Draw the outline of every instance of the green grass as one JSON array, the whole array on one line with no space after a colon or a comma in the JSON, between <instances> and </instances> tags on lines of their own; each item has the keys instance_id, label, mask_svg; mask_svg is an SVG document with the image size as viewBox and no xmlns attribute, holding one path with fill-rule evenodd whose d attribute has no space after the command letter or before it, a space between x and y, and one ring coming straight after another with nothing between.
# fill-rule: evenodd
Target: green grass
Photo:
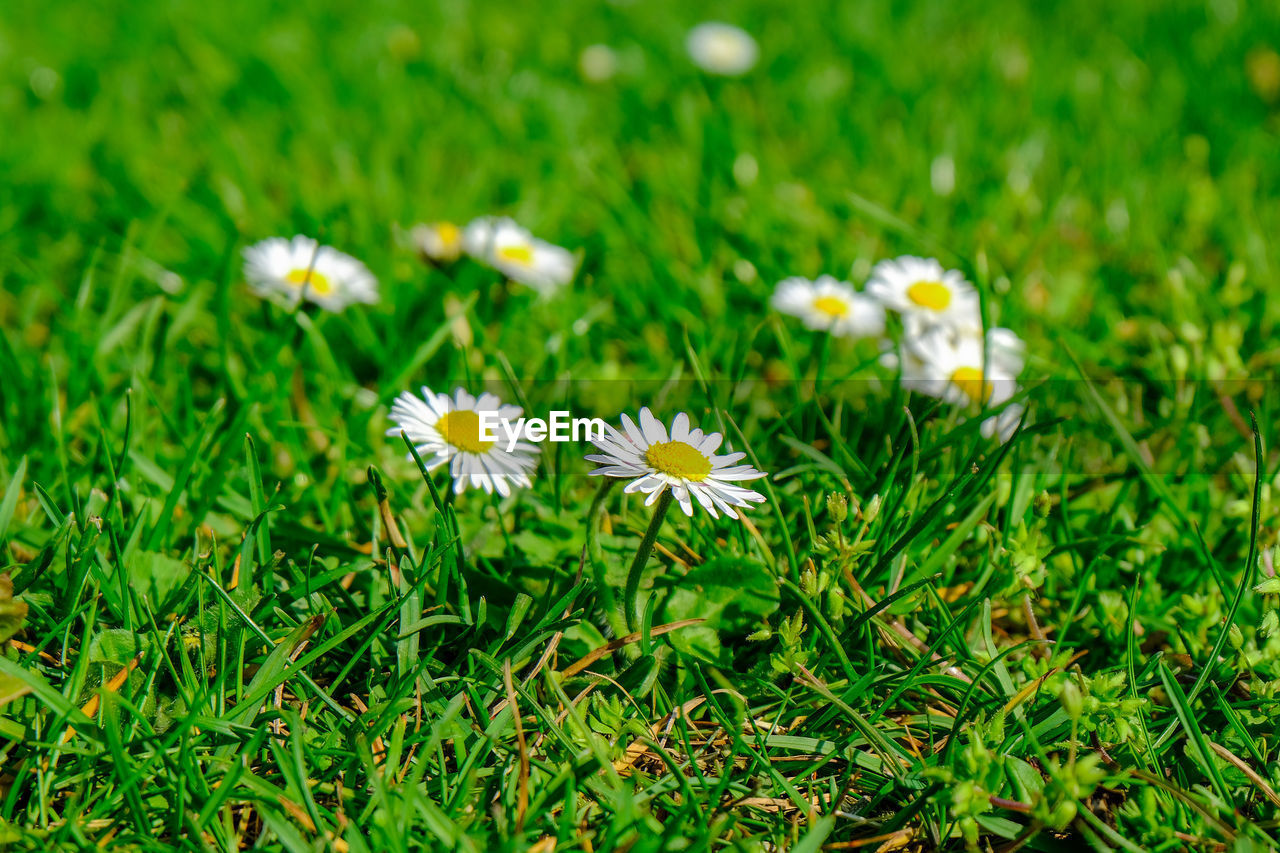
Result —
<instances>
[{"instance_id":1,"label":"green grass","mask_svg":"<svg viewBox=\"0 0 1280 853\"><path fill-rule=\"evenodd\" d=\"M1262 3L978 4L400 3L16 3L0 17L0 568L11 576L19 606L0 588L0 638L26 619L0 653L0 848L11 850L636 849L933 849L1266 850L1280 838L1280 653L1276 593L1257 592L1277 548L1274 373L1280 310L1270 305L1280 264L1280 12ZM684 409L772 472L750 525L671 513L645 575L642 636L619 643L617 602L650 513L618 487L600 498L577 445L547 445L534 487L506 501L436 495L386 429L389 401L416 386L490 388L538 413L561 407L610 420L649 404L665 419ZM932 401L902 392L869 341L829 348L766 305L784 275L849 274L859 285L878 258L933 253L980 285L989 316L1028 339L1028 428L1002 448ZM584 257L574 286L541 301L474 264L424 268L398 238L401 226L503 213ZM334 315L285 313L252 297L240 276L240 248L269 235L307 232L363 259L382 281L383 303ZM761 43L762 63L742 80L707 79L683 55L687 27L717 17L744 25ZM619 75L601 84L580 77L578 54L596 41L619 51ZM848 496L841 524L830 494Z\"/></svg>"}]
</instances>

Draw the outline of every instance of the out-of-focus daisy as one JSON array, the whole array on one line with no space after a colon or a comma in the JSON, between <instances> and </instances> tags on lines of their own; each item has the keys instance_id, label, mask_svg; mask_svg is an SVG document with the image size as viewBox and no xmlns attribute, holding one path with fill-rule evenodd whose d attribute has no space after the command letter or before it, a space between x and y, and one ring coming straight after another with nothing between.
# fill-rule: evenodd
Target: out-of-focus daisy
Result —
<instances>
[{"instance_id":1,"label":"out-of-focus daisy","mask_svg":"<svg viewBox=\"0 0 1280 853\"><path fill-rule=\"evenodd\" d=\"M536 467L539 448L514 432L510 425L520 420L522 408L505 404L492 393L483 393L478 398L458 387L452 396L434 392L424 385L420 396L405 391L394 402L389 416L398 425L387 430L387 436L399 436L402 430L415 447L428 471L448 463L455 493L460 493L470 486L505 497L511 494L512 487L530 487L529 473ZM482 431L482 415L486 420L492 440L486 440Z\"/></svg>"},{"instance_id":2,"label":"out-of-focus daisy","mask_svg":"<svg viewBox=\"0 0 1280 853\"><path fill-rule=\"evenodd\" d=\"M410 231L409 238L413 246L425 260L440 263L452 263L461 256L463 249L462 229L453 223L445 222L416 224Z\"/></svg>"},{"instance_id":3,"label":"out-of-focus daisy","mask_svg":"<svg viewBox=\"0 0 1280 853\"><path fill-rule=\"evenodd\" d=\"M623 431L608 426L605 436L591 440L602 453L585 456L587 460L601 464L591 475L630 479L624 491L628 493L642 492L647 495L646 505L652 505L668 488L686 515L692 516L694 499L715 518L718 510L732 518L738 518L734 508L765 501L764 495L734 484L767 476L750 465L737 464L746 456L742 452L716 455L724 437L719 433L704 434L700 429L691 429L688 414L680 413L673 419L670 431L646 408L640 409L638 425L625 414L621 416Z\"/></svg>"},{"instance_id":4,"label":"out-of-focus daisy","mask_svg":"<svg viewBox=\"0 0 1280 853\"><path fill-rule=\"evenodd\" d=\"M579 67L582 74L587 80L594 82L603 82L612 78L618 70L618 57L614 50L606 44L592 44L583 49L579 58Z\"/></svg>"},{"instance_id":5,"label":"out-of-focus daisy","mask_svg":"<svg viewBox=\"0 0 1280 853\"><path fill-rule=\"evenodd\" d=\"M1002 443L1007 442L1013 435L1023 418L1025 411L1025 407L1015 403L1007 406L996 414L985 419L980 426L981 434L988 439L996 438Z\"/></svg>"},{"instance_id":6,"label":"out-of-focus daisy","mask_svg":"<svg viewBox=\"0 0 1280 853\"><path fill-rule=\"evenodd\" d=\"M251 289L260 296L294 307L304 299L330 311L338 312L355 303L376 303L378 299L377 281L364 264L352 257L303 235L299 235L290 240L278 237L268 238L244 249L244 274Z\"/></svg>"},{"instance_id":7,"label":"out-of-focus daisy","mask_svg":"<svg viewBox=\"0 0 1280 853\"><path fill-rule=\"evenodd\" d=\"M967 334L955 335L940 326L930 331L905 339L901 361L903 387L958 405L997 405L1013 396L1017 389L1017 378L1023 367L1023 345L1021 340L1010 330L999 328L989 330L985 340L981 337Z\"/></svg>"},{"instance_id":8,"label":"out-of-focus daisy","mask_svg":"<svg viewBox=\"0 0 1280 853\"><path fill-rule=\"evenodd\" d=\"M884 306L901 314L909 334L914 335L931 326L938 325L966 332L981 329L981 317L977 290L957 271L944 269L937 260L903 256L877 263L866 286L866 292L881 302Z\"/></svg>"},{"instance_id":9,"label":"out-of-focus daisy","mask_svg":"<svg viewBox=\"0 0 1280 853\"><path fill-rule=\"evenodd\" d=\"M880 336L885 330L885 312L883 306L873 298L855 291L850 283L839 281L828 274L813 281L800 277L789 277L779 283L770 303L776 310L800 318L808 329L828 331L832 335L846 337Z\"/></svg>"},{"instance_id":10,"label":"out-of-focus daisy","mask_svg":"<svg viewBox=\"0 0 1280 853\"><path fill-rule=\"evenodd\" d=\"M544 293L548 293L570 282L576 270L577 260L573 253L566 249L536 238L527 230L508 218L482 217L469 223L462 235L463 248L470 256L502 273L512 280L524 284Z\"/></svg>"},{"instance_id":11,"label":"out-of-focus daisy","mask_svg":"<svg viewBox=\"0 0 1280 853\"><path fill-rule=\"evenodd\" d=\"M694 27L689 33L686 40L686 48L694 63L708 73L725 76L739 76L751 70L757 62L759 52L756 41L745 31L735 26L719 22L705 22Z\"/></svg>"}]
</instances>

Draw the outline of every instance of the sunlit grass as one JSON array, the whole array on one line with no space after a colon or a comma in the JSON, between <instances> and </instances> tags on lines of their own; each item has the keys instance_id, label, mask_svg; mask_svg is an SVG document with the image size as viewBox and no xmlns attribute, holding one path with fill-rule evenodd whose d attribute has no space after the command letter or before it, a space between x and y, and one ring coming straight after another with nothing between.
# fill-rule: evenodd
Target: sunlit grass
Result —
<instances>
[{"instance_id":1,"label":"sunlit grass","mask_svg":"<svg viewBox=\"0 0 1280 853\"><path fill-rule=\"evenodd\" d=\"M702 10L675 3L303 6L17 3L0 17L0 486L0 602L0 849L239 849L753 849L899 843L921 849L1268 849L1276 844L1280 659L1274 587L1274 351L1280 15L1257 4L1131 3L1094 8L955 4L750 4ZM579 444L544 444L531 489L453 494L443 469L425 477L388 418L397 395L421 387L490 391L539 415L558 408L610 421L648 405L667 423L682 410L770 477L751 483L767 499L736 520L669 512L659 530L641 496L600 488ZM985 438L975 411L904 391L875 339L831 338L769 308L779 280L830 275L862 288L879 260L933 255L977 286L986 319L1027 339L1023 429L1006 445ZM242 250L271 236L303 233L361 259L378 279L382 301L333 313L261 301L244 281ZM415 223L458 223L508 215L578 264L572 285L540 294L446 248L427 252ZM739 78L707 77L686 56L685 36L704 17L741 25L760 45L756 67Z\"/></svg>"}]
</instances>

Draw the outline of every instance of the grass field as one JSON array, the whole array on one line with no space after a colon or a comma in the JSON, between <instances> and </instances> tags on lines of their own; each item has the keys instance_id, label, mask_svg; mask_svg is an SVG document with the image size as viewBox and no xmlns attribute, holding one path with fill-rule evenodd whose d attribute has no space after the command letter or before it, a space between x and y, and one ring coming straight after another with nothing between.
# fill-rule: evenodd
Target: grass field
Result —
<instances>
[{"instance_id":1,"label":"grass field","mask_svg":"<svg viewBox=\"0 0 1280 853\"><path fill-rule=\"evenodd\" d=\"M571 2L10 3L0 9L0 572L0 751L0 850L235 850L1274 850L1280 842L1280 650L1276 439L1280 245L1280 6L1231 0L1099 3ZM648 405L665 424L681 411L769 476L749 484L768 499L733 518L667 514L590 476L589 444L545 444L530 486L501 499L419 469L388 416L399 393L488 389L534 415L561 408L614 423ZM976 284L986 317L1026 340L1019 431L1006 443L983 436L979 417L906 389L873 340L836 339L769 308L780 279L831 274L862 287L878 261L906 254L937 258ZM336 312L283 309L247 287L241 251L267 237L308 234L363 261L380 282L381 302ZM574 282L543 296L478 263L423 264L406 236L412 224L506 215L578 257ZM706 75L687 56L685 34L702 20L732 21L756 37L760 62L741 78ZM611 47L612 77L583 73L584 48Z\"/></svg>"}]
</instances>

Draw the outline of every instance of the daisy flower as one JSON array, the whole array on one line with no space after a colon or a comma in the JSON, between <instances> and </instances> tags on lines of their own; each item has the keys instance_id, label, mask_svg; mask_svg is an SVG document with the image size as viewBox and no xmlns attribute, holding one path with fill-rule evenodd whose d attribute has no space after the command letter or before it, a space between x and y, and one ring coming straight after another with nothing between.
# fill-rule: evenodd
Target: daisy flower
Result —
<instances>
[{"instance_id":1,"label":"daisy flower","mask_svg":"<svg viewBox=\"0 0 1280 853\"><path fill-rule=\"evenodd\" d=\"M1012 437L1023 417L1025 412L1025 407L1019 404L1011 404L996 414L984 420L980 427L981 434L988 439L997 439L1002 443L1009 441Z\"/></svg>"},{"instance_id":2,"label":"daisy flower","mask_svg":"<svg viewBox=\"0 0 1280 853\"><path fill-rule=\"evenodd\" d=\"M779 283L771 300L772 306L778 311L800 318L806 327L813 330L824 330L835 336L856 338L882 335L885 328L885 310L877 300L855 291L850 283L839 281L828 274L813 281L800 277L789 277Z\"/></svg>"},{"instance_id":3,"label":"daisy flower","mask_svg":"<svg viewBox=\"0 0 1280 853\"><path fill-rule=\"evenodd\" d=\"M866 285L866 292L881 302L884 306L901 314L910 334L935 325L962 331L981 330L981 317L977 290L957 271L944 269L937 260L903 256L876 264Z\"/></svg>"},{"instance_id":4,"label":"daisy flower","mask_svg":"<svg viewBox=\"0 0 1280 853\"><path fill-rule=\"evenodd\" d=\"M416 225L410 230L409 238L413 246L424 259L434 262L447 263L455 262L462 254L463 246L462 231L458 226L448 222L433 223Z\"/></svg>"},{"instance_id":5,"label":"daisy flower","mask_svg":"<svg viewBox=\"0 0 1280 853\"><path fill-rule=\"evenodd\" d=\"M509 218L483 217L469 223L462 235L462 245L467 254L502 273L511 280L531 287L543 293L548 293L570 282L576 270L577 260L569 250L538 239Z\"/></svg>"},{"instance_id":6,"label":"daisy flower","mask_svg":"<svg viewBox=\"0 0 1280 853\"><path fill-rule=\"evenodd\" d=\"M612 48L603 44L592 44L582 50L579 59L579 68L583 76L588 80L594 82L603 82L609 80L616 74L618 67L618 56Z\"/></svg>"},{"instance_id":7,"label":"daisy flower","mask_svg":"<svg viewBox=\"0 0 1280 853\"><path fill-rule=\"evenodd\" d=\"M984 337L967 334L956 336L938 326L927 332L905 339L901 361L903 387L958 405L965 406L975 403L983 406L998 405L1013 396L1017 389L1016 379L1023 366L1023 342L1009 329L994 328Z\"/></svg>"},{"instance_id":8,"label":"daisy flower","mask_svg":"<svg viewBox=\"0 0 1280 853\"><path fill-rule=\"evenodd\" d=\"M260 296L279 301L292 309L305 299L329 311L340 312L353 303L376 303L378 299L378 283L364 264L352 257L303 235L299 235L290 240L278 237L268 238L243 250L244 274L251 289Z\"/></svg>"},{"instance_id":9,"label":"daisy flower","mask_svg":"<svg viewBox=\"0 0 1280 853\"><path fill-rule=\"evenodd\" d=\"M389 415L398 425L387 430L387 436L398 436L403 431L417 451L427 469L431 471L448 462L454 493L462 493L468 486L506 497L510 495L513 487L530 487L529 473L536 467L539 449L508 426L520 419L522 408L512 405L505 405L492 393L483 393L478 398L459 388L450 396L422 386L421 397L405 391L394 402ZM493 440L486 440L481 432L482 416L487 416Z\"/></svg>"},{"instance_id":10,"label":"daisy flower","mask_svg":"<svg viewBox=\"0 0 1280 853\"><path fill-rule=\"evenodd\" d=\"M747 32L733 25L717 22L706 22L693 27L686 39L686 50L695 64L708 73L724 76L740 76L753 68L757 61L759 53L757 43Z\"/></svg>"},{"instance_id":11,"label":"daisy flower","mask_svg":"<svg viewBox=\"0 0 1280 853\"><path fill-rule=\"evenodd\" d=\"M602 453L585 456L587 460L601 464L591 475L632 479L623 490L628 493L642 492L647 495L646 506L652 505L668 488L687 516L692 516L694 499L715 518L718 510L732 518L738 518L734 508L765 501L764 495L734 484L767 476L749 465L736 464L746 457L744 452L715 455L723 440L721 433L704 434L700 429L691 429L688 415L682 412L673 419L669 432L646 407L640 410L638 425L625 414L621 416L623 431L607 426L605 436L591 440Z\"/></svg>"}]
</instances>

